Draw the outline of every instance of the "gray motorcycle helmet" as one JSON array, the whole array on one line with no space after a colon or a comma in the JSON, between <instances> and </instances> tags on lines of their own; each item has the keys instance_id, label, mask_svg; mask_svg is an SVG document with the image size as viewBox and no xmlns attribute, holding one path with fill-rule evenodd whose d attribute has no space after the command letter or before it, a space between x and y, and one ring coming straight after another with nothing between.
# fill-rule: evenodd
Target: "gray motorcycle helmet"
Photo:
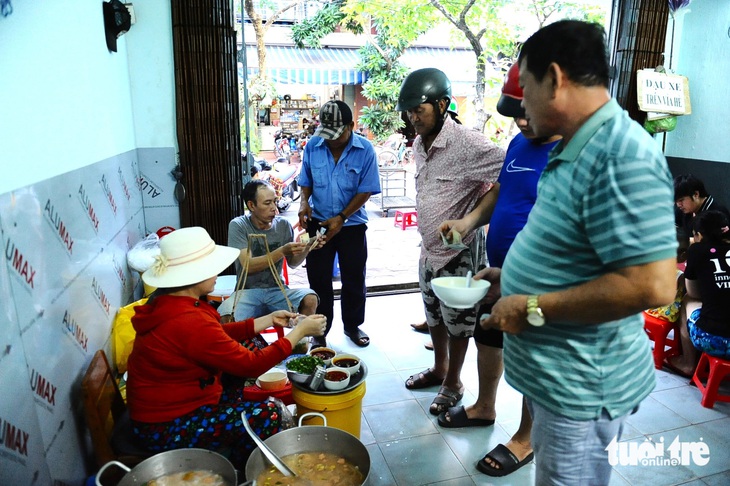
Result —
<instances>
[{"instance_id":1,"label":"gray motorcycle helmet","mask_svg":"<svg viewBox=\"0 0 730 486\"><path fill-rule=\"evenodd\" d=\"M411 72L404 80L401 86L396 107L396 111L406 111L424 103L437 103L442 99L447 99L447 106L451 99L451 83L447 77L441 70L434 68L423 68Z\"/></svg>"}]
</instances>

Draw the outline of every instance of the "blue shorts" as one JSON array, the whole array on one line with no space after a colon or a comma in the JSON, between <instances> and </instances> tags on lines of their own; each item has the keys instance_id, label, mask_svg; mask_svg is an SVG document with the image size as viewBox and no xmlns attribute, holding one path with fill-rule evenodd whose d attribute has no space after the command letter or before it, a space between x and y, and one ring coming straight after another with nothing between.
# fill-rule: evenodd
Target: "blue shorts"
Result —
<instances>
[{"instance_id":1,"label":"blue shorts","mask_svg":"<svg viewBox=\"0 0 730 486\"><path fill-rule=\"evenodd\" d=\"M253 317L255 318L266 315L277 310L287 310L288 306L283 294L279 288L263 288L259 289L246 289L239 291L240 295L237 303L235 293L228 298L219 306L218 311L222 316L227 315L232 313L233 306L235 302L234 320L238 321ZM288 299L291 303L294 312L299 312L302 300L308 295L318 296L313 290L306 288L290 289L286 289Z\"/></svg>"},{"instance_id":2,"label":"blue shorts","mask_svg":"<svg viewBox=\"0 0 730 486\"><path fill-rule=\"evenodd\" d=\"M697 324L697 322L701 314L701 308L694 310L688 319L687 325L691 340L695 348L711 356L726 359L730 359L730 338L723 337L708 333L701 329Z\"/></svg>"}]
</instances>

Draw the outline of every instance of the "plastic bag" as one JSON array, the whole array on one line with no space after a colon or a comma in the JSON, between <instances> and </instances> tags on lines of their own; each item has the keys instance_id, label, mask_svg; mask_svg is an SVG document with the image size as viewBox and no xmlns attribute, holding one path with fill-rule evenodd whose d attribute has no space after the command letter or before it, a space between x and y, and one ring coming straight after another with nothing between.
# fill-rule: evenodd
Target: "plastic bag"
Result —
<instances>
[{"instance_id":1,"label":"plastic bag","mask_svg":"<svg viewBox=\"0 0 730 486\"><path fill-rule=\"evenodd\" d=\"M129 267L134 270L141 273L145 272L154 262L156 256L160 254L159 237L156 233L151 233L145 238L136 243L127 253L127 262Z\"/></svg>"},{"instance_id":2,"label":"plastic bag","mask_svg":"<svg viewBox=\"0 0 730 486\"><path fill-rule=\"evenodd\" d=\"M280 429L285 430L289 429L295 426L295 421L292 413L290 409L284 403L281 399L273 396L269 396L268 399L269 402L273 402L279 410L280 414Z\"/></svg>"},{"instance_id":3,"label":"plastic bag","mask_svg":"<svg viewBox=\"0 0 730 486\"><path fill-rule=\"evenodd\" d=\"M119 373L124 373L127 369L127 361L132 351L136 333L132 325L131 320L135 312L134 307L147 303L147 297L128 305L120 308L114 320L112 331L112 336L114 360Z\"/></svg>"},{"instance_id":4,"label":"plastic bag","mask_svg":"<svg viewBox=\"0 0 730 486\"><path fill-rule=\"evenodd\" d=\"M676 128L677 120L677 116L672 116L668 117L654 120L646 120L644 124L644 128L651 134L670 132Z\"/></svg>"}]
</instances>

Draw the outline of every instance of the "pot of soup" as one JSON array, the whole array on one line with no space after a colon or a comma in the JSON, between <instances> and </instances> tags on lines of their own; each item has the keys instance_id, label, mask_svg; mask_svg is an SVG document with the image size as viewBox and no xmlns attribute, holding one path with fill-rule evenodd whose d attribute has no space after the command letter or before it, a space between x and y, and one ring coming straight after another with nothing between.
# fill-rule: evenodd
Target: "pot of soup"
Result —
<instances>
[{"instance_id":1,"label":"pot of soup","mask_svg":"<svg viewBox=\"0 0 730 486\"><path fill-rule=\"evenodd\" d=\"M362 442L350 433L326 425L326 417L319 413L306 413L299 418L299 426L279 432L263 441L298 475L300 482L290 481L291 485L321 485L360 486L366 484L370 469L370 459L368 451ZM245 470L247 481L255 480L257 486L275 485L282 476L268 461L259 449L255 449L248 459ZM324 426L302 426L302 421L306 416L321 416Z\"/></svg>"},{"instance_id":2,"label":"pot of soup","mask_svg":"<svg viewBox=\"0 0 730 486\"><path fill-rule=\"evenodd\" d=\"M166 486L170 485L183 486L237 486L237 476L235 468L226 458L215 452L203 449L190 448L167 451L157 454L145 460L131 469L117 461L112 461L102 466L96 476L96 486L102 486L99 480L106 469L114 465L127 471L117 486Z\"/></svg>"}]
</instances>

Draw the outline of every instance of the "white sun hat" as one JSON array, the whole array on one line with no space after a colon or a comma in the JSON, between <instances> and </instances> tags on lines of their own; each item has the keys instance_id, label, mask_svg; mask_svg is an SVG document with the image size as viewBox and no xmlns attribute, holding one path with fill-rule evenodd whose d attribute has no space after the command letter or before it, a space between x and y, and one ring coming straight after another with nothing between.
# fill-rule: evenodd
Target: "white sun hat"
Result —
<instances>
[{"instance_id":1,"label":"white sun hat","mask_svg":"<svg viewBox=\"0 0 730 486\"><path fill-rule=\"evenodd\" d=\"M201 227L190 227L177 230L163 237L160 241L160 253L150 268L143 273L142 278L147 285L158 288L181 287L198 283L218 275L236 260L240 253L239 249L215 244L205 229Z\"/></svg>"}]
</instances>

